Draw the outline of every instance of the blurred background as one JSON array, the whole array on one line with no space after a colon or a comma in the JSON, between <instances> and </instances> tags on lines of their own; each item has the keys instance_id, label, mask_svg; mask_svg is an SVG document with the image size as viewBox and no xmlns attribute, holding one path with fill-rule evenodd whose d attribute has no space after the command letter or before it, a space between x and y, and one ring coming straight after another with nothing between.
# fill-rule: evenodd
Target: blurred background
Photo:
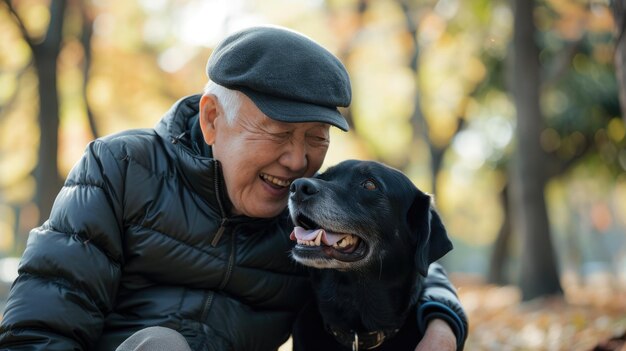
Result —
<instances>
[{"instance_id":1,"label":"blurred background","mask_svg":"<svg viewBox=\"0 0 626 351\"><path fill-rule=\"evenodd\" d=\"M153 127L170 105L181 97L200 92L206 82L204 67L214 45L227 34L252 25L275 24L298 30L324 45L344 62L352 78L353 104L343 111L353 129L348 133L333 129L331 147L324 168L348 158L376 159L406 172L421 189L432 194L456 248L442 260L457 287L471 321L467 350L586 350L626 331L626 121L620 107L620 94L624 94L622 39L625 18L623 3L604 0L492 0L90 0L3 0L0 4L0 279L0 300L6 296L31 229L45 221L64 178L92 139L125 129Z\"/></svg>"}]
</instances>

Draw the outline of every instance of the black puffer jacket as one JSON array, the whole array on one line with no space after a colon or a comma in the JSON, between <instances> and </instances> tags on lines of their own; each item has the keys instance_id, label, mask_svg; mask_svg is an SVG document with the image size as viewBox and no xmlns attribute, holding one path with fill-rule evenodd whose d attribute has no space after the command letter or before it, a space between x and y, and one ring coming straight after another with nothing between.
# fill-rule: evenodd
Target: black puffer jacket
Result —
<instances>
[{"instance_id":1,"label":"black puffer jacket","mask_svg":"<svg viewBox=\"0 0 626 351\"><path fill-rule=\"evenodd\" d=\"M148 326L161 325L176 329L184 335L193 350L274 350L287 339L296 313L310 296L307 275L286 255L292 246L288 235L292 227L286 214L270 220L228 216L230 204L225 193L219 162L211 158L210 148L204 144L197 122L199 95L180 100L154 129L133 130L98 139L89 145L84 156L72 170L57 198L48 222L31 232L19 269L19 276L12 287L0 329L0 349L83 350L112 350L135 331Z\"/></svg>"}]
</instances>

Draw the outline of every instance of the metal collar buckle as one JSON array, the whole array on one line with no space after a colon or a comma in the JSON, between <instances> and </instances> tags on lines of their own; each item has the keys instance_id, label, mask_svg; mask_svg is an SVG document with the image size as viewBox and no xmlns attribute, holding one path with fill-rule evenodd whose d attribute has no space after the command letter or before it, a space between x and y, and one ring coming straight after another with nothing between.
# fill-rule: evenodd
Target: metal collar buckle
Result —
<instances>
[{"instance_id":1,"label":"metal collar buckle","mask_svg":"<svg viewBox=\"0 0 626 351\"><path fill-rule=\"evenodd\" d=\"M330 324L326 326L327 331L331 333L340 344L350 348L354 351L360 350L370 350L379 347L385 340L394 336L400 329L388 330L383 330L368 332L363 332L359 333L353 330L347 331L331 327Z\"/></svg>"},{"instance_id":2,"label":"metal collar buckle","mask_svg":"<svg viewBox=\"0 0 626 351\"><path fill-rule=\"evenodd\" d=\"M363 335L369 337L374 335L375 339L368 338L371 343L372 344L362 347L366 350L374 349L382 344L385 340L386 336L383 331L376 331L372 332L369 332ZM358 351L360 346L359 341L359 334L356 332L354 332L354 338L352 342L352 351Z\"/></svg>"}]
</instances>

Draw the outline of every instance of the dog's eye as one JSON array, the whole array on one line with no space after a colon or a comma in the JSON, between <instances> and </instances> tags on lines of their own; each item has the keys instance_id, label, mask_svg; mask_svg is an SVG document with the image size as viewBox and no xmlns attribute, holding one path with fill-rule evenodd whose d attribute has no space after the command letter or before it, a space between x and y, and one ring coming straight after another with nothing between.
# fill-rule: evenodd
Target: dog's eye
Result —
<instances>
[{"instance_id":1,"label":"dog's eye","mask_svg":"<svg viewBox=\"0 0 626 351\"><path fill-rule=\"evenodd\" d=\"M377 187L375 183L371 180L366 180L360 185L367 190L376 190Z\"/></svg>"}]
</instances>

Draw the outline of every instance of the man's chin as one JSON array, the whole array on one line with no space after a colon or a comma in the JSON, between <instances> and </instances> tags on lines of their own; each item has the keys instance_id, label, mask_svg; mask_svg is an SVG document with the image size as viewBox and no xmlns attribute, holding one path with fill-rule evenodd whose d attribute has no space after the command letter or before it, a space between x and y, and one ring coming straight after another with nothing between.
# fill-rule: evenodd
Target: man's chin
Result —
<instances>
[{"instance_id":1,"label":"man's chin","mask_svg":"<svg viewBox=\"0 0 626 351\"><path fill-rule=\"evenodd\" d=\"M279 203L274 202L266 203L260 206L250 207L245 209L240 213L248 217L257 218L272 218L277 216L281 214L285 209L287 205L286 200Z\"/></svg>"}]
</instances>

